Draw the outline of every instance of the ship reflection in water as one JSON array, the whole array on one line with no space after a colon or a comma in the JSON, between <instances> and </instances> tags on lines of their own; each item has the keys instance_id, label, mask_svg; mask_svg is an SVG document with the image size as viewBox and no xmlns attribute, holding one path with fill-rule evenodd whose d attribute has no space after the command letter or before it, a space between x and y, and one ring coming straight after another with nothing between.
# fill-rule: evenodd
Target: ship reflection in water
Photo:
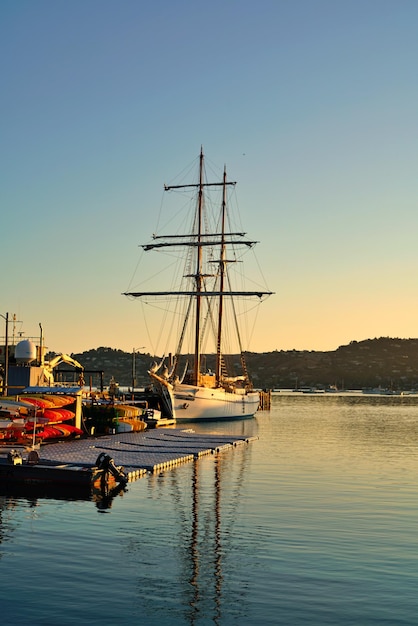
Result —
<instances>
[{"instance_id":1,"label":"ship reflection in water","mask_svg":"<svg viewBox=\"0 0 418 626\"><path fill-rule=\"evenodd\" d=\"M161 527L156 528L161 544L149 536L146 547L137 545L134 550L141 553L141 558L149 563L148 578L140 580L142 610L146 623L155 623L170 611L172 623L202 624L203 615L205 623L223 624L223 612L227 604L230 612L231 584L224 596L225 570L230 574L237 569L236 554L233 545L234 527L239 518L238 510L241 504L252 445L245 445L228 452L222 452L195 460L192 466L185 466L169 473L150 477L149 495L153 499L164 500L163 508L171 511L172 518L163 521ZM171 573L176 581L174 588L162 589L158 574L166 581L170 579ZM128 550L134 548L131 542Z\"/></svg>"},{"instance_id":2,"label":"ship reflection in water","mask_svg":"<svg viewBox=\"0 0 418 626\"><path fill-rule=\"evenodd\" d=\"M212 621L216 624L220 623L221 613L222 569L221 507L221 459L218 454L214 464L214 504L212 512L213 517L206 527L205 520L199 520L199 465L195 462L194 467L192 487L192 524L190 546L189 550L191 571L190 584L192 591L192 597L190 603L190 623L194 624L200 616L201 610L201 605L211 605ZM212 584L202 584L200 579L209 574L201 567L202 553L207 555L211 540L213 553L213 580L208 582ZM199 549L201 527L205 529L206 537L204 552ZM214 529L211 537L210 525ZM205 616L210 617L205 611Z\"/></svg>"}]
</instances>

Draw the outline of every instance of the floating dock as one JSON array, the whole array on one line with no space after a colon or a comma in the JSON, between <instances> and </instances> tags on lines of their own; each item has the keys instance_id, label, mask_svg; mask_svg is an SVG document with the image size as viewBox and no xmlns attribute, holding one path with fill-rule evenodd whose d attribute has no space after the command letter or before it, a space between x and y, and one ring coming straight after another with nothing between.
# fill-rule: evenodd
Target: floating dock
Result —
<instances>
[{"instance_id":1,"label":"floating dock","mask_svg":"<svg viewBox=\"0 0 418 626\"><path fill-rule=\"evenodd\" d=\"M116 465L124 467L125 473L130 480L135 479L135 473L158 472L192 461L206 454L212 454L242 444L248 443L257 438L246 438L230 435L208 434L198 434L190 430L163 428L156 430L125 433L100 437L54 443L43 446L40 453L41 458L66 463L93 465L100 453L104 453L113 458Z\"/></svg>"},{"instance_id":2,"label":"floating dock","mask_svg":"<svg viewBox=\"0 0 418 626\"><path fill-rule=\"evenodd\" d=\"M241 436L214 434L199 434L190 429L164 428L156 430L125 433L45 444L36 452L16 447L12 451L5 449L0 454L0 486L23 482L26 486L44 484L67 487L80 485L93 487L101 484L107 488L118 483L123 484L134 481L148 473L157 473L190 462L203 456L224 451L257 439L257 437L246 438ZM38 457L33 461L34 454Z\"/></svg>"}]
</instances>

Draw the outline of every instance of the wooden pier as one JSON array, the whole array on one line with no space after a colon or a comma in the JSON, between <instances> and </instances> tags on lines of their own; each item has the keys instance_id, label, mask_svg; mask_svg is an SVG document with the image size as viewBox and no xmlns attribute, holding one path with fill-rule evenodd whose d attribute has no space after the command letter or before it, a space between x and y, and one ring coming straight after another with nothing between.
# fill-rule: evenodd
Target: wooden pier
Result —
<instances>
[{"instance_id":1,"label":"wooden pier","mask_svg":"<svg viewBox=\"0 0 418 626\"><path fill-rule=\"evenodd\" d=\"M259 406L259 410L270 410L271 408L271 390L262 390L258 392L260 397Z\"/></svg>"}]
</instances>

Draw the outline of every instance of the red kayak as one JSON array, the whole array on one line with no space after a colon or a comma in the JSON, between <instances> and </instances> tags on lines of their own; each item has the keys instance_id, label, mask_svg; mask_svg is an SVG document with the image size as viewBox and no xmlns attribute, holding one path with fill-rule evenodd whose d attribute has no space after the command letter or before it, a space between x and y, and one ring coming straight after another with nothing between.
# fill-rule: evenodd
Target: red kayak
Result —
<instances>
[{"instance_id":1,"label":"red kayak","mask_svg":"<svg viewBox=\"0 0 418 626\"><path fill-rule=\"evenodd\" d=\"M36 437L37 437L43 440L48 439L59 438L63 436L61 431L54 427L50 426L45 426L45 428L41 431L36 433Z\"/></svg>"},{"instance_id":2,"label":"red kayak","mask_svg":"<svg viewBox=\"0 0 418 626\"><path fill-rule=\"evenodd\" d=\"M67 420L74 419L75 415L75 413L74 412L67 409L60 408L59 411L62 414L65 421Z\"/></svg>"},{"instance_id":3,"label":"red kayak","mask_svg":"<svg viewBox=\"0 0 418 626\"><path fill-rule=\"evenodd\" d=\"M75 414L69 410L63 409L43 409L42 416L48 419L50 423L60 423L74 418Z\"/></svg>"},{"instance_id":4,"label":"red kayak","mask_svg":"<svg viewBox=\"0 0 418 626\"><path fill-rule=\"evenodd\" d=\"M43 399L53 403L55 407L59 408L67 405L72 404L75 402L75 398L70 396L60 395L53 395L47 394L49 395L43 395L42 398Z\"/></svg>"},{"instance_id":5,"label":"red kayak","mask_svg":"<svg viewBox=\"0 0 418 626\"><path fill-rule=\"evenodd\" d=\"M42 398L38 398L26 396L21 396L21 400L22 400L26 403L28 403L39 408L52 408L55 406L53 402L49 401Z\"/></svg>"},{"instance_id":6,"label":"red kayak","mask_svg":"<svg viewBox=\"0 0 418 626\"><path fill-rule=\"evenodd\" d=\"M42 431L36 433L36 437L43 440L60 438L74 436L83 434L83 431L77 428L70 425L61 424L52 426L49 425L44 427Z\"/></svg>"},{"instance_id":7,"label":"red kayak","mask_svg":"<svg viewBox=\"0 0 418 626\"><path fill-rule=\"evenodd\" d=\"M55 429L61 431L62 435L67 436L71 436L82 435L84 434L82 430L71 425L65 424L61 424L57 425L53 425Z\"/></svg>"}]
</instances>

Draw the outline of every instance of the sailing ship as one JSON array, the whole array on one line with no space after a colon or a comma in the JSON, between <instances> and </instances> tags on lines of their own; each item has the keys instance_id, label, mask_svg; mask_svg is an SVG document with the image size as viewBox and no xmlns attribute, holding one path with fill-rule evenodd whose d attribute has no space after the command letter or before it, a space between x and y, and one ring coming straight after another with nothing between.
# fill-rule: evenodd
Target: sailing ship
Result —
<instances>
[{"instance_id":1,"label":"sailing ship","mask_svg":"<svg viewBox=\"0 0 418 626\"><path fill-rule=\"evenodd\" d=\"M204 156L202 148L199 157L198 179L197 183L164 186L165 191L193 192L193 204L191 228L188 234L154 235L151 243L142 246L144 251L172 251L180 249L186 252L179 288L159 291L127 291L123 295L148 301L155 298L162 300L172 298L182 306L182 321L178 329L178 341L175 351L153 364L148 373L151 378L154 391L159 394L164 414L178 421L217 420L253 417L259 406L259 393L254 389L247 370L237 318L237 300L257 297L261 301L273 292L263 289L252 291L233 289L230 277L230 265L240 262L243 250L252 248L257 242L249 241L244 232L238 232L231 227L227 198L228 192L237 183L228 181L225 167L221 182L207 182ZM232 325L236 334L239 357L240 372L228 370L228 356L234 353L226 350L227 341L231 328L227 328L227 313L232 313L235 318ZM216 216L209 213L208 190L218 190L219 202ZM207 368L209 343L215 356L213 369ZM185 348L185 340L189 332L193 337L189 353Z\"/></svg>"}]
</instances>

